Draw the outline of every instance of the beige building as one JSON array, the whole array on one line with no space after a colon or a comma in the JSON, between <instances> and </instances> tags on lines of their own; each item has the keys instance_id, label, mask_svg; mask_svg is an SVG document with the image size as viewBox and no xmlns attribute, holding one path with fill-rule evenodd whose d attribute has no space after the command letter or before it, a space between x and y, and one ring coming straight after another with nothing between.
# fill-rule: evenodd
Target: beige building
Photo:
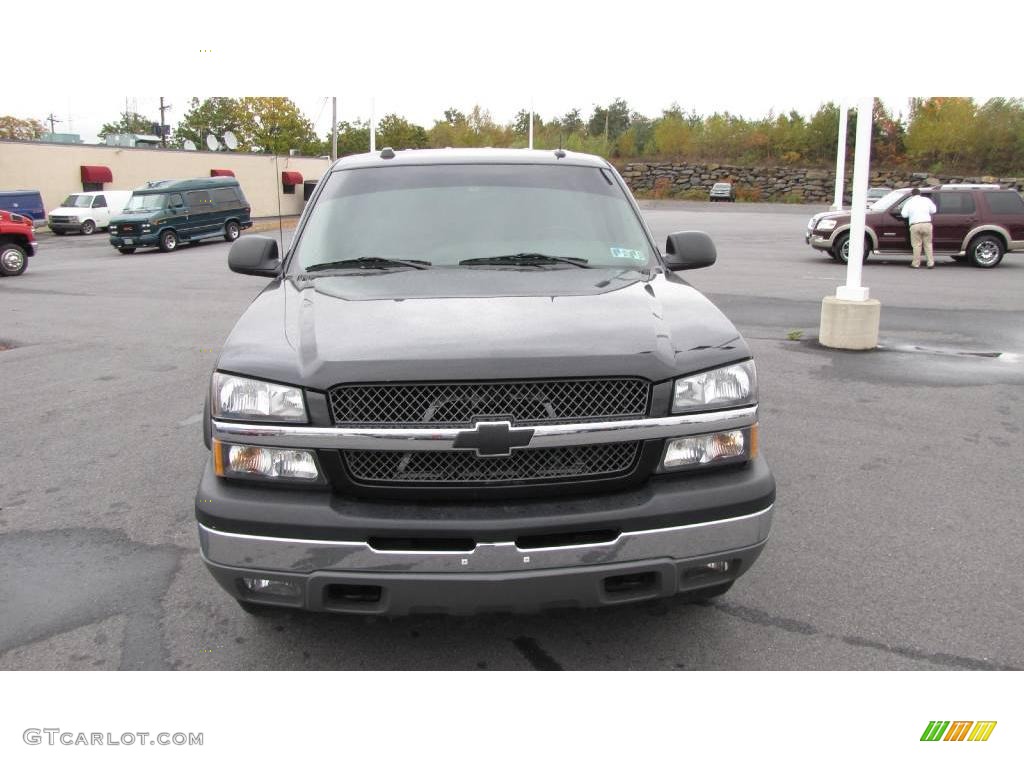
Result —
<instances>
[{"instance_id":1,"label":"beige building","mask_svg":"<svg viewBox=\"0 0 1024 768\"><path fill-rule=\"evenodd\" d=\"M275 156L243 153L134 148L0 140L0 190L24 189L39 190L47 211L56 208L69 193L85 191L85 185L93 179L103 179L102 188L113 190L132 190L154 180L193 178L215 175L235 175L251 205L253 217L277 216L279 200L282 215L294 215L302 210L304 202L304 183L317 181L330 165L329 159L279 155L275 169Z\"/></svg>"}]
</instances>

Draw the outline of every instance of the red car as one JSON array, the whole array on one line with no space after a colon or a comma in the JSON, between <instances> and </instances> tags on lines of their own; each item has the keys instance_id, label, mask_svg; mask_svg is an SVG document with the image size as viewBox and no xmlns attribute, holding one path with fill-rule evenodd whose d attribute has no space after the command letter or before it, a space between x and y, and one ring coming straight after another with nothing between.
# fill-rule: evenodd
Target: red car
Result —
<instances>
[{"instance_id":1,"label":"red car","mask_svg":"<svg viewBox=\"0 0 1024 768\"><path fill-rule=\"evenodd\" d=\"M28 257L35 255L37 248L32 220L22 215L0 210L0 276L17 276L25 271Z\"/></svg>"}]
</instances>

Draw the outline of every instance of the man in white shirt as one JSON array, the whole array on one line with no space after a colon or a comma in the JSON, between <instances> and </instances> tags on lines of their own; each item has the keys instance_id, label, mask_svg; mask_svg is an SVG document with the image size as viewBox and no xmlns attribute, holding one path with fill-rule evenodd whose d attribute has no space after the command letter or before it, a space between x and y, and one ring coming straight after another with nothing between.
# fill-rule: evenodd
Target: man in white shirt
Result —
<instances>
[{"instance_id":1,"label":"man in white shirt","mask_svg":"<svg viewBox=\"0 0 1024 768\"><path fill-rule=\"evenodd\" d=\"M911 267L917 269L920 265L921 253L923 248L927 262L927 268L932 269L934 265L931 217L938 211L932 200L921 195L920 189L914 188L911 196L901 209L901 216L908 220L910 228L910 239L913 252Z\"/></svg>"}]
</instances>

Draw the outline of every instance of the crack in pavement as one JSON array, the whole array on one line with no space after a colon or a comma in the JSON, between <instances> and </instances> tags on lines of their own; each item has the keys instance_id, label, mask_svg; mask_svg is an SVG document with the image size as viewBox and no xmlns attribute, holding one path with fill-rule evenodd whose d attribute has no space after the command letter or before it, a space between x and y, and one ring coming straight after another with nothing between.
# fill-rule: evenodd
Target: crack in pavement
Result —
<instances>
[{"instance_id":1,"label":"crack in pavement","mask_svg":"<svg viewBox=\"0 0 1024 768\"><path fill-rule=\"evenodd\" d=\"M35 532L24 531L0 535L0 605L17 620L0 623L0 653L42 640L122 614L128 617L121 653L121 669L170 669L169 654L161 627L161 603L179 566L184 549L173 545L151 546L134 542L121 531L98 528L69 528Z\"/></svg>"},{"instance_id":2,"label":"crack in pavement","mask_svg":"<svg viewBox=\"0 0 1024 768\"><path fill-rule=\"evenodd\" d=\"M943 653L932 653L904 646L897 646L853 635L839 636L819 629L807 623L782 617L773 616L762 610L727 602L709 602L701 605L706 608L711 608L747 622L781 629L785 631L806 636L818 636L838 641L851 646L874 649L917 661L924 661L940 665L968 670L991 671L1019 671L1019 668L975 658Z\"/></svg>"},{"instance_id":3,"label":"crack in pavement","mask_svg":"<svg viewBox=\"0 0 1024 768\"><path fill-rule=\"evenodd\" d=\"M514 639L513 644L535 670L542 671L562 671L563 667L533 638L522 636Z\"/></svg>"}]
</instances>

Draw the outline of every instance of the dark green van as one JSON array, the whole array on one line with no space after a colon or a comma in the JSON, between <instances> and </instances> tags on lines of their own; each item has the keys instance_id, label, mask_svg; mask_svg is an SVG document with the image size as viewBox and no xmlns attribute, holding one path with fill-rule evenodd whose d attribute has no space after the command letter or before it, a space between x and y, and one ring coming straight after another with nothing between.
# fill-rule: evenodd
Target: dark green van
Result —
<instances>
[{"instance_id":1,"label":"dark green van","mask_svg":"<svg viewBox=\"0 0 1024 768\"><path fill-rule=\"evenodd\" d=\"M123 254L133 253L139 247L156 247L165 252L173 251L181 244L219 237L231 242L237 239L241 231L252 226L251 208L235 178L212 177L206 178L149 182L145 187L134 190L122 214L111 218L109 231L111 244Z\"/></svg>"}]
</instances>

